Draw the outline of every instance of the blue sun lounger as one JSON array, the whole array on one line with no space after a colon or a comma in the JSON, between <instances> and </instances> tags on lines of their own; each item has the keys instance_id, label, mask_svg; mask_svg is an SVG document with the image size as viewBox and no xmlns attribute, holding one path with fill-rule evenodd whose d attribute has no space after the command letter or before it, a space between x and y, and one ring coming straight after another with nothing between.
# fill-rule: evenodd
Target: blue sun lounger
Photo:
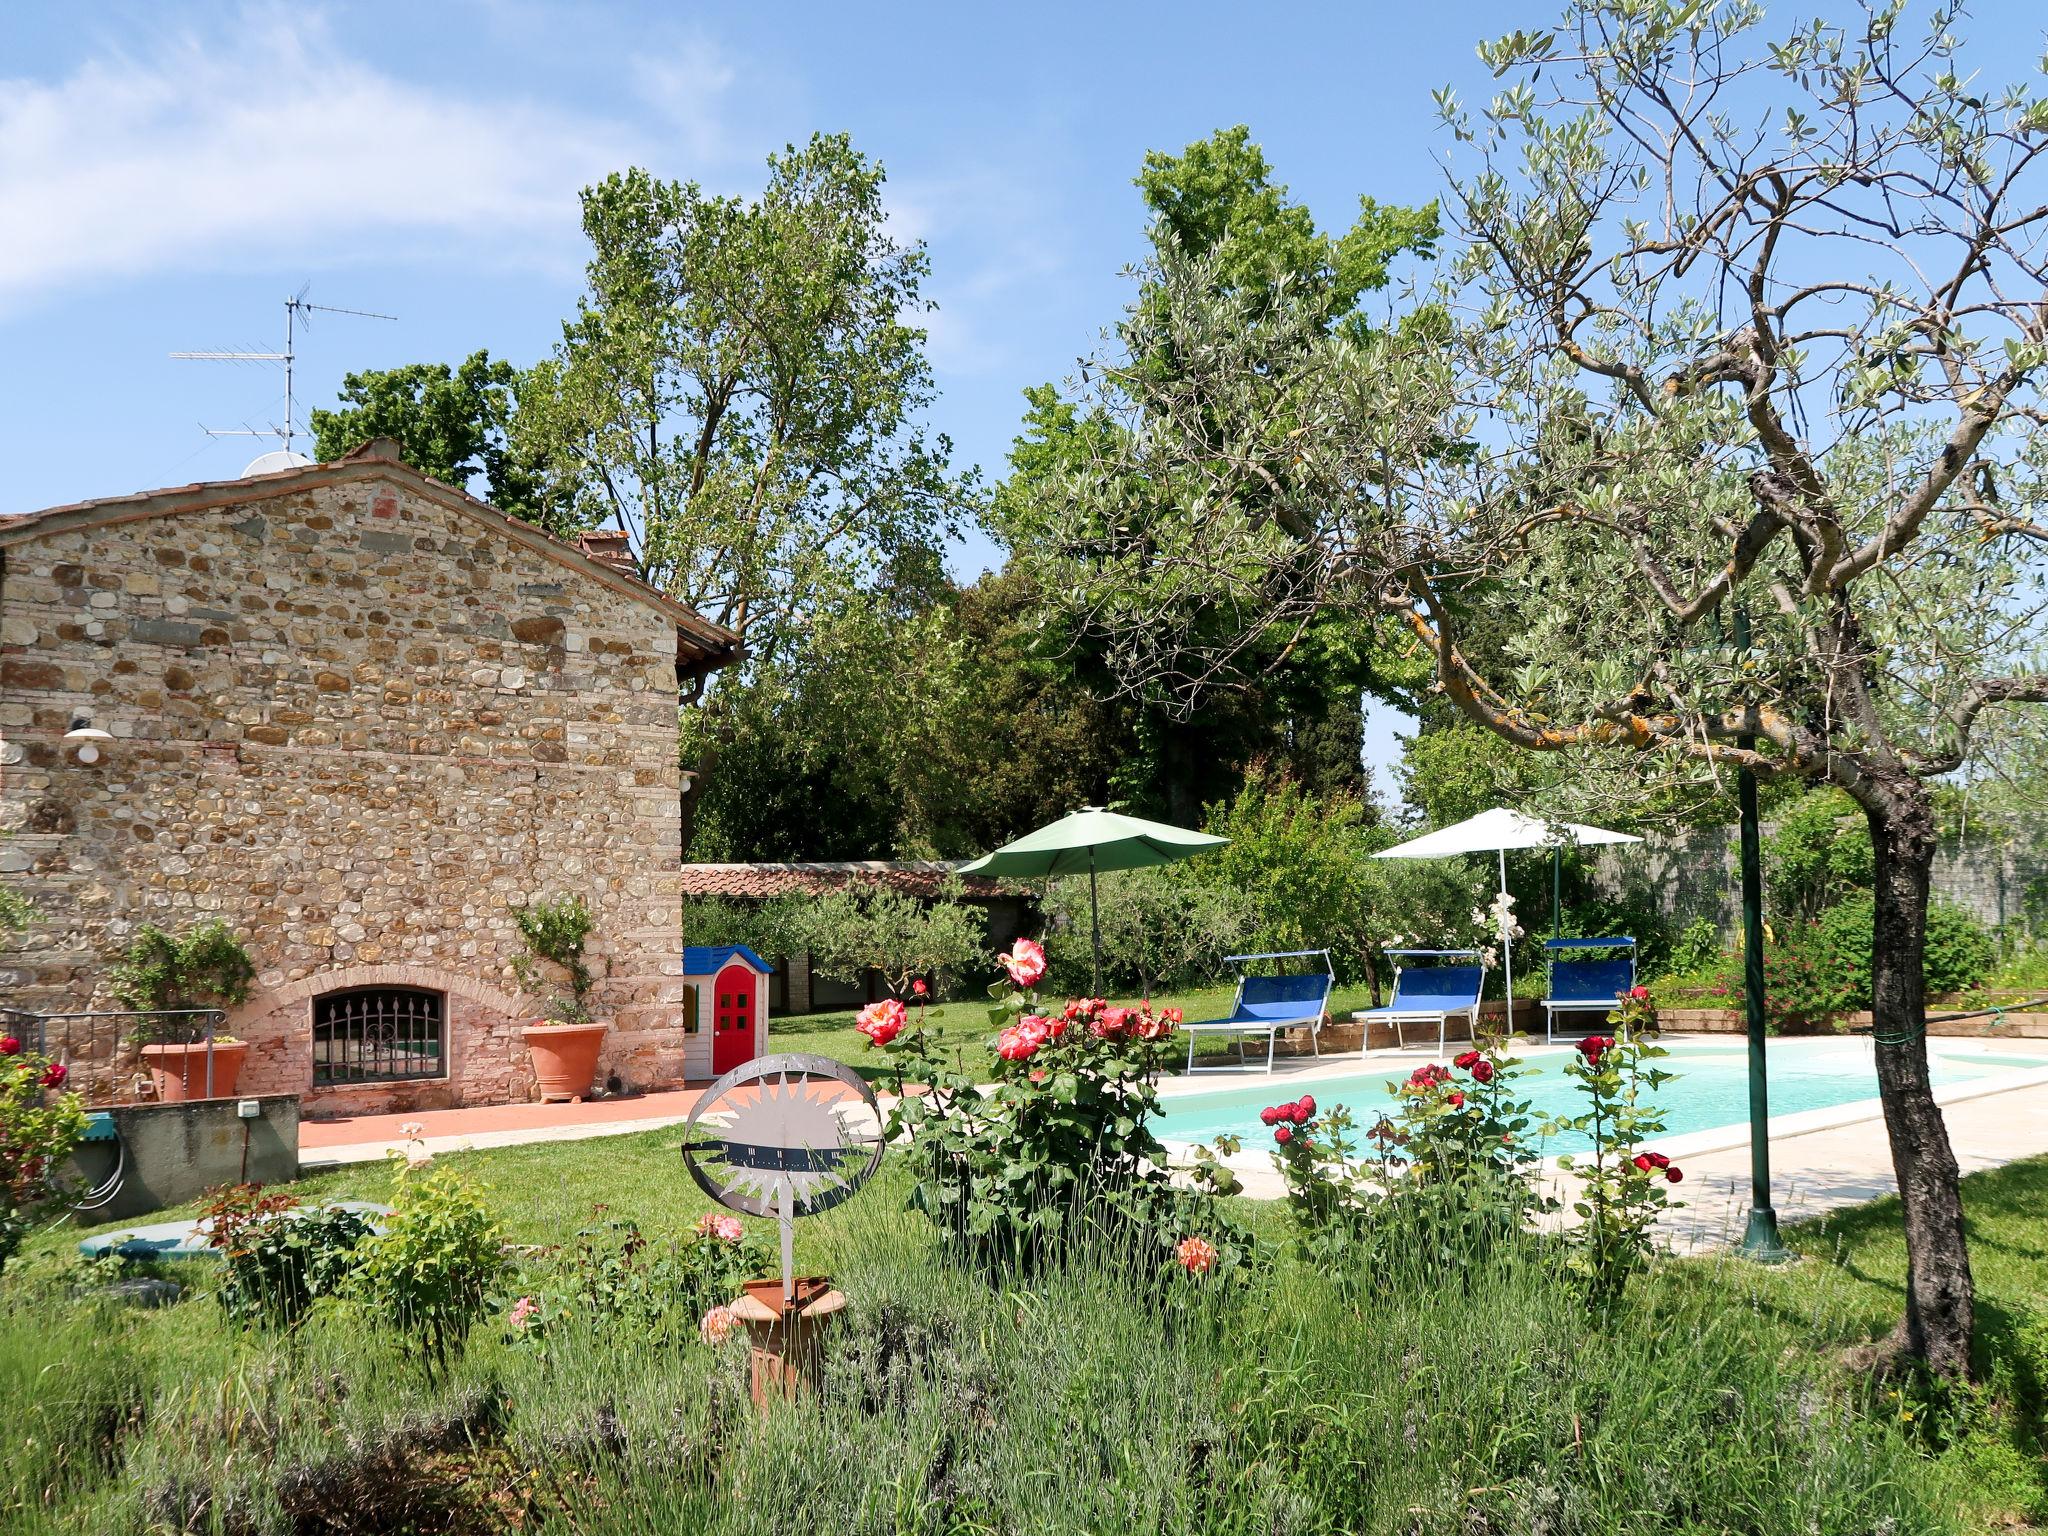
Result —
<instances>
[{"instance_id":1,"label":"blue sun lounger","mask_svg":"<svg viewBox=\"0 0 2048 1536\"><path fill-rule=\"evenodd\" d=\"M1317 1039L1333 983L1328 950L1227 956L1226 963L1276 962L1297 959L1319 959L1321 970L1292 973L1255 974L1248 970L1241 971L1232 1011L1226 1018L1182 1024L1188 1038L1188 1073L1247 1070L1252 1066L1245 1050L1245 1040L1263 1034L1268 1044L1264 1071L1272 1072L1277 1034L1286 1029L1307 1028L1314 1054L1321 1055ZM1194 1060L1197 1037L1206 1033L1236 1037L1238 1060L1235 1065L1197 1067Z\"/></svg>"},{"instance_id":2,"label":"blue sun lounger","mask_svg":"<svg viewBox=\"0 0 2048 1536\"><path fill-rule=\"evenodd\" d=\"M1381 1007L1352 1013L1351 1018L1362 1023L1361 1056L1370 1053L1370 1028L1375 1021L1393 1024L1397 1042L1395 1049L1405 1049L1405 1026L1408 1022L1435 1023L1438 1030L1438 1052L1444 1049L1448 1017L1461 1014L1466 1018L1468 1039L1476 1036L1476 1023L1484 974L1477 950L1386 950L1395 965L1395 985L1389 1002ZM1471 964L1430 964L1402 967L1401 957L1442 960L1469 959Z\"/></svg>"},{"instance_id":3,"label":"blue sun lounger","mask_svg":"<svg viewBox=\"0 0 2048 1536\"><path fill-rule=\"evenodd\" d=\"M1546 1042L1554 1041L1558 1013L1594 1014L1590 1028L1598 1026L1617 1005L1620 995L1636 985L1636 941L1627 935L1595 938L1546 940L1545 948L1550 958L1550 995L1545 1000ZM1568 958L1573 951L1625 950L1623 956Z\"/></svg>"}]
</instances>

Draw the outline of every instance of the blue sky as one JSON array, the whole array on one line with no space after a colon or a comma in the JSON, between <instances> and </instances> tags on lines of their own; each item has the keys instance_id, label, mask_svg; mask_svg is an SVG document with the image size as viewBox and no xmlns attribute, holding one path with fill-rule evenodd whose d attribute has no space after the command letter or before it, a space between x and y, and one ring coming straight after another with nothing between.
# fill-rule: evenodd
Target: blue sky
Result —
<instances>
[{"instance_id":1,"label":"blue sky","mask_svg":"<svg viewBox=\"0 0 2048 1536\"><path fill-rule=\"evenodd\" d=\"M1065 378L1130 294L1120 270L1141 252L1143 214L1131 182L1143 154L1243 121L1322 224L1347 224L1362 192L1386 201L1425 201L1438 191L1432 85L1484 96L1492 84L1472 54L1475 39L1551 17L1550 4L1247 6L541 4L526 0L303 4L99 4L14 0L0 12L0 440L0 512L233 474L263 445L199 431L281 419L283 378L273 367L171 361L174 349L275 349L285 296L310 279L313 301L397 314L396 324L321 315L300 347L299 406L331 403L343 372L419 360L457 360L479 346L523 365L549 348L581 285L577 189L630 162L729 192L756 188L765 153L817 130L843 130L888 168L891 221L931 248L931 351L942 396L933 416L963 461L1000 472L1027 384ZM2039 57L2040 26L2007 0L1974 28L2013 43L2019 68ZM966 572L988 559L980 544L959 551ZM1382 721L1370 756L1393 750Z\"/></svg>"}]
</instances>

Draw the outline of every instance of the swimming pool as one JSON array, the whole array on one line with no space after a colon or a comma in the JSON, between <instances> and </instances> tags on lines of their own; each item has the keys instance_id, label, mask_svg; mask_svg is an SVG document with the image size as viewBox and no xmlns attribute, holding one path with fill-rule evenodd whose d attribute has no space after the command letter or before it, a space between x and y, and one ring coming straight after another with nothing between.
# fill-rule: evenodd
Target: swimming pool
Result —
<instances>
[{"instance_id":1,"label":"swimming pool","mask_svg":"<svg viewBox=\"0 0 2048 1536\"><path fill-rule=\"evenodd\" d=\"M1385 1085L1404 1081L1415 1062L1338 1076L1258 1078L1218 1090L1168 1094L1155 1121L1155 1133L1168 1142L1198 1143L1226 1133L1242 1136L1248 1149L1261 1149L1266 1133L1257 1116L1264 1106L1311 1091L1320 1105L1344 1104L1365 1125L1393 1103ZM1773 1039L1767 1048L1772 1118L1877 1098L1872 1044L1867 1038ZM1657 1096L1670 1137L1746 1123L1748 1113L1747 1049L1742 1039L1727 1041L1676 1041L1658 1066L1677 1075ZM1563 1072L1569 1052L1541 1052L1524 1059L1516 1095L1530 1101L1537 1126L1549 1115L1582 1113L1584 1096ZM1930 1046L1931 1075L1937 1088L2013 1071L2048 1067L2048 1054L1944 1052L1938 1043ZM1586 1138L1560 1134L1544 1143L1546 1154L1584 1150Z\"/></svg>"}]
</instances>

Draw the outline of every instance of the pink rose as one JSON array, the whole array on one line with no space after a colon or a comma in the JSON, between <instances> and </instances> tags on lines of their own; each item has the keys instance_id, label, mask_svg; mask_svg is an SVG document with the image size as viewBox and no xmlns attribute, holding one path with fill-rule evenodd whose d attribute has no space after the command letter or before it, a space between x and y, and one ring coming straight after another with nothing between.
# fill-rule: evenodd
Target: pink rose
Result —
<instances>
[{"instance_id":1,"label":"pink rose","mask_svg":"<svg viewBox=\"0 0 2048 1536\"><path fill-rule=\"evenodd\" d=\"M898 999L885 999L861 1009L856 1018L856 1029L874 1045L885 1047L895 1039L906 1023L907 1015L904 1005Z\"/></svg>"},{"instance_id":2,"label":"pink rose","mask_svg":"<svg viewBox=\"0 0 2048 1536\"><path fill-rule=\"evenodd\" d=\"M706 1312L700 1322L700 1337L706 1345L717 1346L730 1336L738 1325L738 1317L730 1306L721 1305L712 1308Z\"/></svg>"},{"instance_id":3,"label":"pink rose","mask_svg":"<svg viewBox=\"0 0 2048 1536\"><path fill-rule=\"evenodd\" d=\"M1025 1031L1020 1027L1012 1027L1001 1032L998 1037L997 1055L1005 1060L1014 1061L1027 1059L1038 1051L1045 1042L1044 1035Z\"/></svg>"},{"instance_id":4,"label":"pink rose","mask_svg":"<svg viewBox=\"0 0 2048 1536\"><path fill-rule=\"evenodd\" d=\"M927 982L921 977L912 979L911 989L914 996L921 998L928 996L929 988Z\"/></svg>"},{"instance_id":5,"label":"pink rose","mask_svg":"<svg viewBox=\"0 0 2048 1536\"><path fill-rule=\"evenodd\" d=\"M523 1332L528 1328L541 1310L533 1296L521 1296L511 1309L508 1320L513 1329Z\"/></svg>"},{"instance_id":6,"label":"pink rose","mask_svg":"<svg viewBox=\"0 0 2048 1536\"><path fill-rule=\"evenodd\" d=\"M1011 951L998 957L998 962L1017 987L1032 988L1044 975L1046 968L1046 957L1043 948L1033 940L1020 938L1015 942Z\"/></svg>"},{"instance_id":7,"label":"pink rose","mask_svg":"<svg viewBox=\"0 0 2048 1536\"><path fill-rule=\"evenodd\" d=\"M700 1216L695 1226L697 1235L713 1237L722 1242L737 1243L744 1238L743 1224L735 1217L721 1212L707 1211Z\"/></svg>"}]
</instances>

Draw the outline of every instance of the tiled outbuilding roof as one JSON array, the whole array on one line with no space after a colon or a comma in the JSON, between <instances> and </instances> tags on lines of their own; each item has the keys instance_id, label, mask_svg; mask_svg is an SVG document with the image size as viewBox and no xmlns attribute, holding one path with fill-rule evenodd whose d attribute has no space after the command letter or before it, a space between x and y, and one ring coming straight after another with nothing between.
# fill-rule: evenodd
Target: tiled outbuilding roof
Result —
<instances>
[{"instance_id":1,"label":"tiled outbuilding roof","mask_svg":"<svg viewBox=\"0 0 2048 1536\"><path fill-rule=\"evenodd\" d=\"M937 897L958 865L942 861L872 861L753 863L685 863L682 868L684 896L716 896L758 899L797 894L815 894L861 882L878 884L913 895ZM961 893L969 899L986 900L1010 894L1016 887L986 875L959 876Z\"/></svg>"}]
</instances>

